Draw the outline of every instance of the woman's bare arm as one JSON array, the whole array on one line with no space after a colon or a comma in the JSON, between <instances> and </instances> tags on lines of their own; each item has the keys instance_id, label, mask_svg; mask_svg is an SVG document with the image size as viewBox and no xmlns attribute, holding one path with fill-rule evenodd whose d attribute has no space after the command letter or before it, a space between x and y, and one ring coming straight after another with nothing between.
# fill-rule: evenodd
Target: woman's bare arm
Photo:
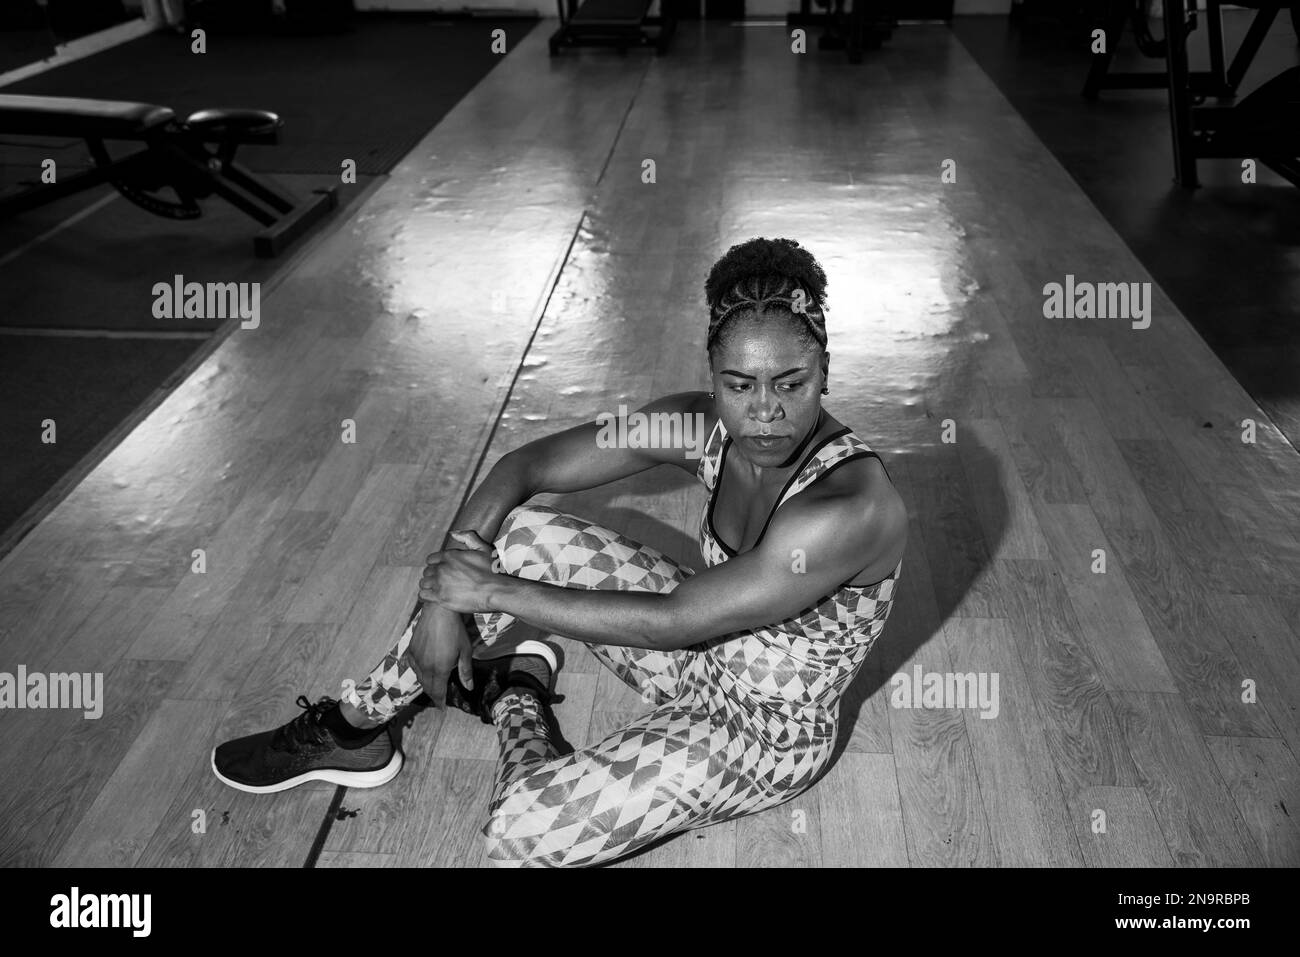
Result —
<instances>
[{"instance_id":1,"label":"woman's bare arm","mask_svg":"<svg viewBox=\"0 0 1300 957\"><path fill-rule=\"evenodd\" d=\"M672 464L692 472L698 464L697 450L684 446L651 448L601 447L602 424L593 422L535 440L503 456L455 515L450 531L474 531L485 543L494 541L508 513L540 492L559 493L593 488L662 464ZM453 670L459 669L462 682L469 686L471 663L469 639L458 612L426 600L409 647L423 686L438 707L444 704L446 684ZM701 426L712 427L703 393L693 392L662 397L636 411L643 415L697 416L688 435L693 438ZM444 541L443 550L464 548L448 534ZM701 448L707 433L698 439Z\"/></svg>"},{"instance_id":2,"label":"woman's bare arm","mask_svg":"<svg viewBox=\"0 0 1300 957\"><path fill-rule=\"evenodd\" d=\"M667 594L578 590L497 575L480 598L491 610L509 613L542 629L595 643L662 649L686 647L720 635L783 621L800 613L866 568L897 565L906 542L907 518L903 503L886 478L880 477L867 494L801 494L779 509L760 546L698 573Z\"/></svg>"}]
</instances>

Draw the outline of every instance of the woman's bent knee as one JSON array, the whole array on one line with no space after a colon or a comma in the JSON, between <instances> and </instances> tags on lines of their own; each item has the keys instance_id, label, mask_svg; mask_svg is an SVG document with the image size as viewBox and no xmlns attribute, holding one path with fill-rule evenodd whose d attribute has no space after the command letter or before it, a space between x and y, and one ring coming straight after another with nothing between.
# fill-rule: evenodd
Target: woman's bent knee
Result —
<instances>
[{"instance_id":1,"label":"woman's bent knee","mask_svg":"<svg viewBox=\"0 0 1300 957\"><path fill-rule=\"evenodd\" d=\"M564 514L558 510L549 506L532 504L522 504L511 510L503 520L493 544L499 551L504 552L507 538L511 533L542 527L552 523L557 515Z\"/></svg>"},{"instance_id":2,"label":"woman's bent knee","mask_svg":"<svg viewBox=\"0 0 1300 957\"><path fill-rule=\"evenodd\" d=\"M559 866L554 852L545 853L542 847L547 831L521 833L519 815L512 816L508 822L503 815L492 813L482 832L486 840L489 864L493 867L548 867Z\"/></svg>"}]
</instances>

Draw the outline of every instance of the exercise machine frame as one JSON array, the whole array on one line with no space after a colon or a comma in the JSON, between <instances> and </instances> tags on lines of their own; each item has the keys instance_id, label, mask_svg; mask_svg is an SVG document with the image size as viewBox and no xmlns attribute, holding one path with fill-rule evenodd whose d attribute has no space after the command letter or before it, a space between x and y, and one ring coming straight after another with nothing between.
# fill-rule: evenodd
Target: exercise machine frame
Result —
<instances>
[{"instance_id":1,"label":"exercise machine frame","mask_svg":"<svg viewBox=\"0 0 1300 957\"><path fill-rule=\"evenodd\" d=\"M1248 6L1258 10L1231 62L1227 63L1222 21L1221 0L1206 0L1205 16L1210 60L1209 71L1188 71L1187 76L1190 92L1200 96L1229 97L1234 95L1281 9L1300 6L1292 0L1258 0ZM1110 67L1131 14L1134 0L1110 0L1106 21L1103 26L1106 36L1106 52L1094 55L1083 90L1083 97L1094 101L1102 89L1160 89L1168 87L1168 70L1111 72ZM1168 0L1164 5L1167 15L1169 7L1188 8L1186 21L1181 22L1184 49L1186 35L1198 27L1198 12L1194 0ZM1165 32L1166 57L1169 49L1169 32Z\"/></svg>"},{"instance_id":2,"label":"exercise machine frame","mask_svg":"<svg viewBox=\"0 0 1300 957\"><path fill-rule=\"evenodd\" d=\"M582 0L557 0L561 25L548 40L549 54L553 57L564 49L586 46L613 46L624 56L630 47L652 47L658 56L666 53L676 28L676 17L672 7L673 0L660 0L660 13L654 17L647 14L654 0Z\"/></svg>"},{"instance_id":3,"label":"exercise machine frame","mask_svg":"<svg viewBox=\"0 0 1300 957\"><path fill-rule=\"evenodd\" d=\"M1197 169L1198 158L1255 158L1295 185L1300 186L1300 163L1295 155L1286 155L1286 147L1279 147L1279 152L1259 151L1260 143L1243 141L1232 135L1230 113L1239 107L1212 107L1194 106L1189 82L1186 27L1180 2L1170 2L1165 5L1164 19L1167 45L1168 94L1176 181L1184 188L1193 189L1200 185ZM1202 134L1208 131L1219 131L1223 134L1208 142Z\"/></svg>"}]
</instances>

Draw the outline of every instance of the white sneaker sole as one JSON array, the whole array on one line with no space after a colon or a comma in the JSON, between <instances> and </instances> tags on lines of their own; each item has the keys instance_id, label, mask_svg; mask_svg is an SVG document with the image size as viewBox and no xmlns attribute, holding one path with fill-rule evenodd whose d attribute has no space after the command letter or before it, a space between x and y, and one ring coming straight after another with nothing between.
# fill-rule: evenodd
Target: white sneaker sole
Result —
<instances>
[{"instance_id":1,"label":"white sneaker sole","mask_svg":"<svg viewBox=\"0 0 1300 957\"><path fill-rule=\"evenodd\" d=\"M382 786L392 780L400 771L404 762L402 751L396 748L388 764L381 768L371 771L350 771L339 769L324 769L309 771L274 785L254 786L235 781L225 776L216 768L214 747L210 760L212 771L217 778L227 785L243 792L261 794L282 792L313 781L318 781L355 788L370 788Z\"/></svg>"},{"instance_id":2,"label":"white sneaker sole","mask_svg":"<svg viewBox=\"0 0 1300 957\"><path fill-rule=\"evenodd\" d=\"M553 676L558 672L559 668L557 659L551 647L543 642L529 639L521 642L509 651L508 655L536 655L546 660ZM504 657L504 655L496 657Z\"/></svg>"}]
</instances>

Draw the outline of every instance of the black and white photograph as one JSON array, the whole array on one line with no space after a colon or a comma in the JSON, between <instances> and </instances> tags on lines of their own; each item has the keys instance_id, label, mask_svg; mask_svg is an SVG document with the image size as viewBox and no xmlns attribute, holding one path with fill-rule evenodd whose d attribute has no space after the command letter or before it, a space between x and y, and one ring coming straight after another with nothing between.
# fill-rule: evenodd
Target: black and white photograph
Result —
<instances>
[{"instance_id":1,"label":"black and white photograph","mask_svg":"<svg viewBox=\"0 0 1300 957\"><path fill-rule=\"evenodd\" d=\"M1300 864L1300 1L1283 0L378 0L2 0L0 51L0 863L35 904L0 904L6 924L103 940L167 939L186 906L213 893L250 910L344 902L333 890L393 887L400 871L543 868L733 872L737 889L767 882L762 872L839 870L828 890L798 890L816 909L867 906L920 922L952 895L1013 906L1020 929L1051 919L1051 936L1249 942L1277 872ZM591 888L639 914L655 885L629 873ZM327 915L313 933L344 934L355 919ZM195 910L185 934L227 934ZM262 940L290 941L287 909Z\"/></svg>"}]
</instances>

